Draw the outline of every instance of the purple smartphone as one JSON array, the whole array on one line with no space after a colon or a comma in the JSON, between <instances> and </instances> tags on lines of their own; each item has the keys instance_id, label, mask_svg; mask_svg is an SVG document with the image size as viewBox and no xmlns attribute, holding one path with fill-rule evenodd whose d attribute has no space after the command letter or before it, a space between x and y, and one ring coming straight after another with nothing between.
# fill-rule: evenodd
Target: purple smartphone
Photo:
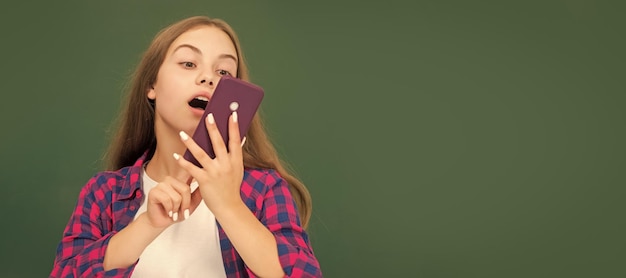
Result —
<instances>
[{"instance_id":1,"label":"purple smartphone","mask_svg":"<svg viewBox=\"0 0 626 278\"><path fill-rule=\"evenodd\" d=\"M206 122L206 117L209 113L213 113L214 118L220 133L227 147L229 139L228 128L228 121L233 111L237 111L239 128L241 139L245 136L252 120L264 96L264 92L262 88L254 84L232 77L226 76L222 76L212 95L210 100L206 107L203 115L192 137L195 142L206 151L211 158L215 158L215 154L207 131ZM183 157L197 166L203 167L187 149Z\"/></svg>"}]
</instances>

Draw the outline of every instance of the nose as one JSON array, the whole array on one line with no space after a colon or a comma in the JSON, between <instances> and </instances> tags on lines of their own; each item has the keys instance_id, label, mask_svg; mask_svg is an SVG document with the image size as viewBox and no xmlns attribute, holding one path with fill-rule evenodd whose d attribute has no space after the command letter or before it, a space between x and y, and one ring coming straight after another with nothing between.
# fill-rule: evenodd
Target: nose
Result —
<instances>
[{"instance_id":1,"label":"nose","mask_svg":"<svg viewBox=\"0 0 626 278\"><path fill-rule=\"evenodd\" d=\"M203 72L201 73L200 73L196 81L198 85L207 85L211 87L212 87L217 84L218 78L216 75L217 74L206 73L208 72Z\"/></svg>"},{"instance_id":2,"label":"nose","mask_svg":"<svg viewBox=\"0 0 626 278\"><path fill-rule=\"evenodd\" d=\"M213 86L214 84L215 83L211 80L209 80L208 83L209 86ZM199 82L202 84L203 84L207 83L207 79L203 79Z\"/></svg>"}]
</instances>

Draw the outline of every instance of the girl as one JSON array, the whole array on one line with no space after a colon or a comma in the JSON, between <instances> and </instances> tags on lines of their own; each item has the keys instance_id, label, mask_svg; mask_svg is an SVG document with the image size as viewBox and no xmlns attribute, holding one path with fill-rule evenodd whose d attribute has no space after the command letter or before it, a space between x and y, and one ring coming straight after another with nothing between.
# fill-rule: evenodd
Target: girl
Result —
<instances>
[{"instance_id":1,"label":"girl","mask_svg":"<svg viewBox=\"0 0 626 278\"><path fill-rule=\"evenodd\" d=\"M132 79L128 101L121 118L120 125L107 153L111 170L97 173L81 190L76 207L66 227L58 249L50 277L321 277L321 271L305 230L311 213L311 199L305 186L285 169L266 135L260 117L256 115L244 140L240 140L236 111L229 118L229 142L224 143L211 115L202 119L203 110L197 104L209 100L221 76L230 75L248 81L248 75L238 38L229 25L222 20L203 17L191 17L175 23L158 33L145 53ZM213 160L190 137L200 119L206 121L216 156ZM184 159L181 155L187 148L204 167L197 167Z\"/></svg>"}]
</instances>

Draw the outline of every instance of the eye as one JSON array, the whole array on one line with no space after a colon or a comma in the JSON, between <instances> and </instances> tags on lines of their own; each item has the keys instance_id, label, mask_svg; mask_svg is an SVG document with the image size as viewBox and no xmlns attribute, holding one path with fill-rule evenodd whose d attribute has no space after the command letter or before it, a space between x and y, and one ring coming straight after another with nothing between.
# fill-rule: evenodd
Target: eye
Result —
<instances>
[{"instance_id":1,"label":"eye","mask_svg":"<svg viewBox=\"0 0 626 278\"><path fill-rule=\"evenodd\" d=\"M228 76L232 75L229 71L220 69L221 70L217 70L217 73L220 75L230 75Z\"/></svg>"},{"instance_id":2,"label":"eye","mask_svg":"<svg viewBox=\"0 0 626 278\"><path fill-rule=\"evenodd\" d=\"M197 66L192 62L181 62L183 63L179 63L185 68L190 68L188 69L194 68Z\"/></svg>"}]
</instances>

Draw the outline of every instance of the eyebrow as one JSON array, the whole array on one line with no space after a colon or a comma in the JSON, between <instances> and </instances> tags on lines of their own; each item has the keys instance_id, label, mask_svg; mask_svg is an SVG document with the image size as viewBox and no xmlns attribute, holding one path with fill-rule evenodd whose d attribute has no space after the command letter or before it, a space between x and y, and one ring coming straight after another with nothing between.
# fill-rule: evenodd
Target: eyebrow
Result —
<instances>
[{"instance_id":1,"label":"eyebrow","mask_svg":"<svg viewBox=\"0 0 626 278\"><path fill-rule=\"evenodd\" d=\"M177 46L172 53L173 53L177 51L182 48L188 48L192 50L194 52L200 55L202 55L202 51L198 48L192 45L188 44L182 44L178 46ZM230 54L221 54L217 57L220 59L226 59L230 58L231 59L237 63L238 61L236 57Z\"/></svg>"}]
</instances>

